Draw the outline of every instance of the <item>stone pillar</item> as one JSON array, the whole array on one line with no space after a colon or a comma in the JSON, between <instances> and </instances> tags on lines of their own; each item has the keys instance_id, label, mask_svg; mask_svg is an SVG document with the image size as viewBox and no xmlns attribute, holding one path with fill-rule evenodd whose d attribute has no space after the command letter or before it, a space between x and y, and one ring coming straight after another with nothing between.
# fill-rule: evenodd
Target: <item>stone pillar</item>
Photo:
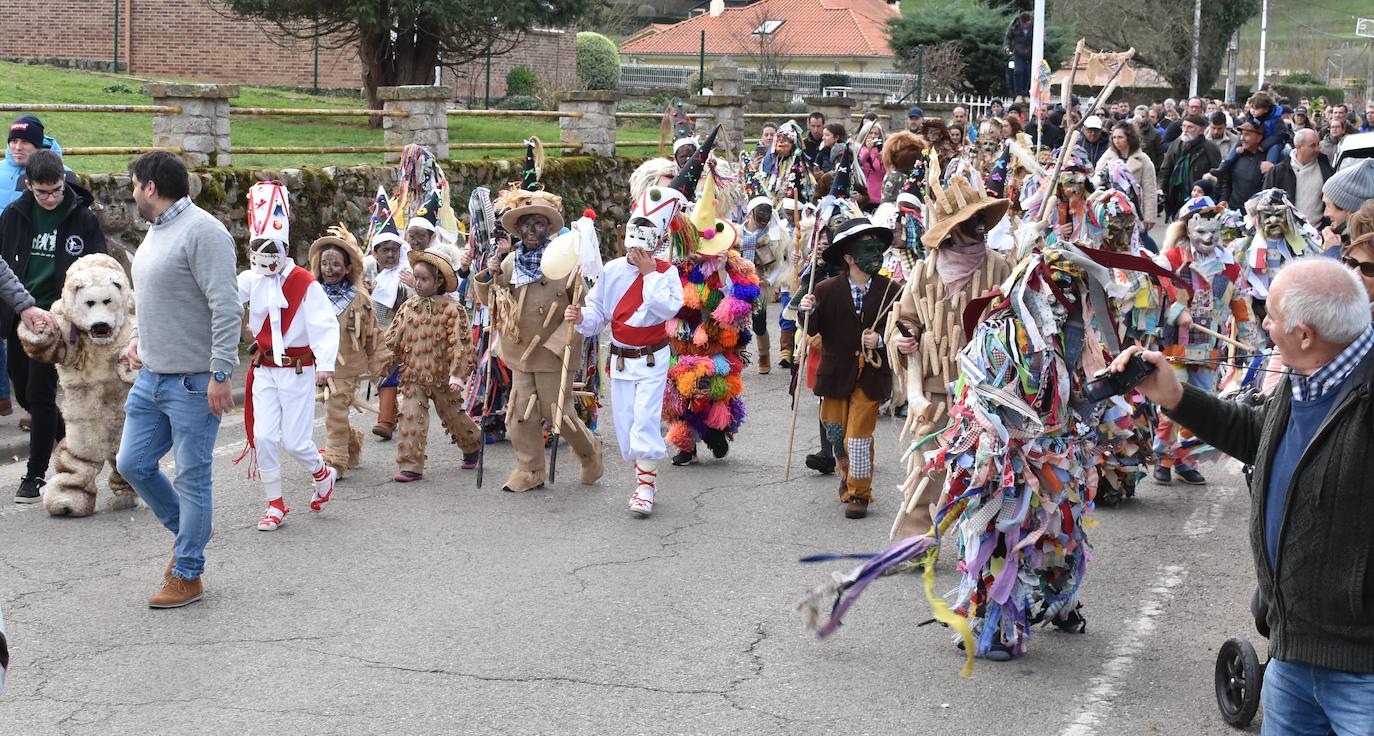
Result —
<instances>
[{"instance_id":1,"label":"stone pillar","mask_svg":"<svg viewBox=\"0 0 1374 736\"><path fill-rule=\"evenodd\" d=\"M807 105L808 113L818 111L824 115L827 123L834 122L839 122L845 126L847 131L852 132L857 130L851 119L851 113L856 101L847 97L805 97L803 102Z\"/></svg>"},{"instance_id":2,"label":"stone pillar","mask_svg":"<svg viewBox=\"0 0 1374 736\"><path fill-rule=\"evenodd\" d=\"M887 102L880 105L876 110L888 134L907 129L907 112L914 103L911 105Z\"/></svg>"},{"instance_id":3,"label":"stone pillar","mask_svg":"<svg viewBox=\"0 0 1374 736\"><path fill-rule=\"evenodd\" d=\"M595 91L574 91L565 93L559 98L558 111L565 113L580 113L580 116L564 116L559 118L560 141L566 143L580 143L582 147L579 154L609 157L615 156L617 133L615 110L619 95L612 91Z\"/></svg>"},{"instance_id":4,"label":"stone pillar","mask_svg":"<svg viewBox=\"0 0 1374 736\"><path fill-rule=\"evenodd\" d=\"M753 86L750 92L751 112L762 113L782 113L795 94L794 90L789 86L764 84L760 83Z\"/></svg>"},{"instance_id":5,"label":"stone pillar","mask_svg":"<svg viewBox=\"0 0 1374 736\"><path fill-rule=\"evenodd\" d=\"M695 120L697 138L703 140L719 123L723 128L716 141L716 150L733 154L744 149L745 124L744 113L745 98L740 95L718 95L694 96L688 99L697 109Z\"/></svg>"},{"instance_id":6,"label":"stone pillar","mask_svg":"<svg viewBox=\"0 0 1374 736\"><path fill-rule=\"evenodd\" d=\"M439 160L449 159L448 144L448 119L447 110L453 94L449 87L430 85L408 85L378 88L378 95L385 111L403 111L409 115L383 117L383 141L385 146L424 145ZM399 152L384 154L384 162L391 163L398 162L402 156Z\"/></svg>"},{"instance_id":7,"label":"stone pillar","mask_svg":"<svg viewBox=\"0 0 1374 736\"><path fill-rule=\"evenodd\" d=\"M724 57L713 67L710 76L710 88L715 95L732 96L740 95L740 79L739 70L735 63L728 57Z\"/></svg>"},{"instance_id":8,"label":"stone pillar","mask_svg":"<svg viewBox=\"0 0 1374 736\"><path fill-rule=\"evenodd\" d=\"M144 86L144 93L153 98L155 105L180 107L180 113L156 113L153 117L153 147L178 147L182 150L181 157L188 167L227 166L231 165L230 140L229 99L239 96L239 88L235 85L152 83Z\"/></svg>"}]
</instances>

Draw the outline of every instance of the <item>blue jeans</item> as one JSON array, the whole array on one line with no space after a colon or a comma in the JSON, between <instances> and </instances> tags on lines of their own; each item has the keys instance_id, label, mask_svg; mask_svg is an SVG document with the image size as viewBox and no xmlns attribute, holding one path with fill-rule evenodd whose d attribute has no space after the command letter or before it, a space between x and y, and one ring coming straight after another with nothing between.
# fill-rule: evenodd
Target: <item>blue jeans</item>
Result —
<instances>
[{"instance_id":1,"label":"blue jeans","mask_svg":"<svg viewBox=\"0 0 1374 736\"><path fill-rule=\"evenodd\" d=\"M1263 707L1262 735L1267 736L1328 736L1366 736L1374 732L1374 674L1349 673L1298 662L1285 662L1271 658L1266 666L1261 696Z\"/></svg>"},{"instance_id":2,"label":"blue jeans","mask_svg":"<svg viewBox=\"0 0 1374 736\"><path fill-rule=\"evenodd\" d=\"M208 400L209 373L183 374L156 374L144 368L139 373L126 401L126 417L117 463L118 471L134 488L155 514L162 525L175 535L175 574L184 579L198 579L204 570L204 550L212 531L212 459L220 418L211 413ZM159 463L169 450L175 450L176 477L173 483L161 470Z\"/></svg>"},{"instance_id":3,"label":"blue jeans","mask_svg":"<svg viewBox=\"0 0 1374 736\"><path fill-rule=\"evenodd\" d=\"M7 353L5 340L0 340L0 400L6 400L11 398L12 389L7 367Z\"/></svg>"}]
</instances>

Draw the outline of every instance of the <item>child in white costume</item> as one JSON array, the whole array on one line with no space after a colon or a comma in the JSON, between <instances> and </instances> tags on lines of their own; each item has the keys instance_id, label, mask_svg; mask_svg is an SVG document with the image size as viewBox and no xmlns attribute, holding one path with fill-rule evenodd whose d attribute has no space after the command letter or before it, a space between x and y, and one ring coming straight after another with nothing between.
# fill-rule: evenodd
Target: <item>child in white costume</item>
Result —
<instances>
[{"instance_id":1,"label":"child in white costume","mask_svg":"<svg viewBox=\"0 0 1374 736\"><path fill-rule=\"evenodd\" d=\"M658 464L667 454L661 426L664 394L671 356L666 324L683 306L683 292L679 272L666 260L669 238L669 225L686 200L681 193L671 188L654 186L641 194L633 206L625 240L627 256L610 261L587 296L585 308L570 304L565 316L583 336L597 336L608 324L611 330L610 369L612 405L617 436L623 459L635 462L636 488L629 502L630 511L644 516L652 513Z\"/></svg>"},{"instance_id":2,"label":"child in white costume","mask_svg":"<svg viewBox=\"0 0 1374 736\"><path fill-rule=\"evenodd\" d=\"M239 298L248 308L247 328L255 337L256 347L248 379L245 419L248 446L236 462L251 454L249 476L262 479L268 506L257 528L268 532L280 527L289 511L282 496L281 450L294 457L311 473L315 485L309 507L318 512L330 500L338 473L326 464L313 438L316 386L332 377L339 343L338 324L328 297L308 269L295 266L287 253L289 209L285 187L276 182L259 182L249 192L250 270L238 275Z\"/></svg>"}]
</instances>

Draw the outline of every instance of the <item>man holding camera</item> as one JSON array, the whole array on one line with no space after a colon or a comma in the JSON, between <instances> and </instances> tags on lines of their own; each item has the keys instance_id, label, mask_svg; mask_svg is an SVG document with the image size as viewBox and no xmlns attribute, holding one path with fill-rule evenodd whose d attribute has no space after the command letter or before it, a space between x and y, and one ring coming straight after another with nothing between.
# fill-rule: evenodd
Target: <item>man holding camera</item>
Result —
<instances>
[{"instance_id":1,"label":"man holding camera","mask_svg":"<svg viewBox=\"0 0 1374 736\"><path fill-rule=\"evenodd\" d=\"M1114 361L1110 370L1120 373L1137 353L1156 368L1136 387L1174 420L1220 450L1254 467L1251 483L1250 540L1262 604L1267 608L1270 655L1263 682L1264 734L1374 733L1374 627L1374 544L1368 527L1374 516L1374 494L1369 493L1369 447L1374 444L1374 327L1370 326L1367 293L1355 274L1332 259L1306 258L1286 264L1272 283L1264 324L1289 370L1274 395L1259 408L1221 399L1198 387L1180 384L1165 355L1131 346Z\"/></svg>"}]
</instances>

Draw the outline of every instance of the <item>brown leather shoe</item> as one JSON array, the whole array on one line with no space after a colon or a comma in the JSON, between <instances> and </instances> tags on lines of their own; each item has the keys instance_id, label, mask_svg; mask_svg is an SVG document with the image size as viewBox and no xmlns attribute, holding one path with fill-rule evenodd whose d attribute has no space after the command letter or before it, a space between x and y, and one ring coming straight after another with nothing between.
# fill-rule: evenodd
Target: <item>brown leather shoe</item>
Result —
<instances>
[{"instance_id":1,"label":"brown leather shoe","mask_svg":"<svg viewBox=\"0 0 1374 736\"><path fill-rule=\"evenodd\" d=\"M861 519L866 517L869 503L867 499L854 498L846 503L845 512L845 517L849 519Z\"/></svg>"},{"instance_id":2,"label":"brown leather shoe","mask_svg":"<svg viewBox=\"0 0 1374 736\"><path fill-rule=\"evenodd\" d=\"M0 399L0 416L10 416L13 412L13 405L11 399Z\"/></svg>"},{"instance_id":3,"label":"brown leather shoe","mask_svg":"<svg viewBox=\"0 0 1374 736\"><path fill-rule=\"evenodd\" d=\"M166 579L161 590L148 601L149 607L159 609L182 607L199 600L203 597L203 587L200 579L186 580L172 573Z\"/></svg>"}]
</instances>

